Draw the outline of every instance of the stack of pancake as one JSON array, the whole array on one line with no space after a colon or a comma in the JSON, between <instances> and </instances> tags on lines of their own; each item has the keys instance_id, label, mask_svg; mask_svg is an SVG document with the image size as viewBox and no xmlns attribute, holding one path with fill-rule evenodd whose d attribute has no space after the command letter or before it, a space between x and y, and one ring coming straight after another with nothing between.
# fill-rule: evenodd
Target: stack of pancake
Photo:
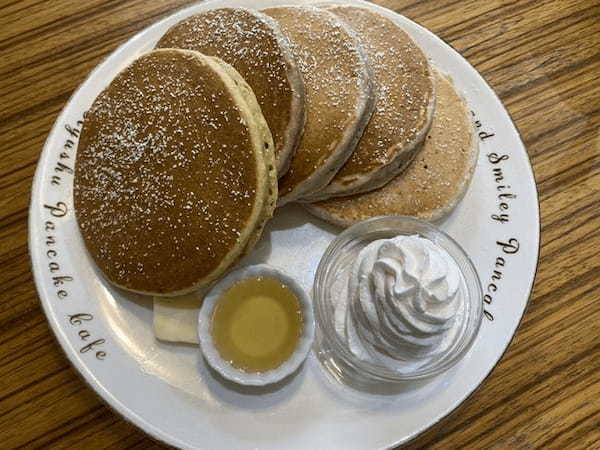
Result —
<instances>
[{"instance_id":1,"label":"stack of pancake","mask_svg":"<svg viewBox=\"0 0 600 450\"><path fill-rule=\"evenodd\" d=\"M142 56L121 72L98 97L86 114L77 154L74 193L76 215L85 244L98 267L113 284L132 291L163 296L180 295L206 287L254 247L275 207L297 200L316 215L343 227L373 216L396 214L438 220L453 208L466 190L477 160L477 145L468 108L450 80L432 67L423 52L397 24L368 8L353 6L280 6L259 11L242 8L217 8L186 19L169 29L150 53Z\"/></svg>"}]
</instances>

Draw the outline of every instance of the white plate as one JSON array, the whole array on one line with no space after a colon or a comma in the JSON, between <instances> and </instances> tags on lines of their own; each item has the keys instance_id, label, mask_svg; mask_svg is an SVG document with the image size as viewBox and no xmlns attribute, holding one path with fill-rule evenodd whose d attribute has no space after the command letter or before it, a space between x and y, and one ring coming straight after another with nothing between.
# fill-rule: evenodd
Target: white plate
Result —
<instances>
[{"instance_id":1,"label":"white plate","mask_svg":"<svg viewBox=\"0 0 600 450\"><path fill-rule=\"evenodd\" d=\"M474 347L454 369L427 384L393 396L373 396L352 391L329 382L313 354L293 380L277 389L245 389L221 382L207 369L196 347L164 344L154 340L151 328L152 305L149 299L125 293L105 283L85 252L73 215L72 171L81 116L111 79L136 57L149 50L169 27L186 16L215 7L239 5L259 7L300 2L291 0L231 1L206 2L180 11L137 34L95 69L66 105L48 138L35 175L30 213L29 243L36 285L48 319L67 356L94 390L120 414L156 438L176 446L215 449L249 448L278 449L336 448L355 449L390 447L411 439L451 412L479 386L505 351L523 315L534 280L539 244L539 219L537 193L528 156L511 119L492 90L468 62L436 36L406 18L374 5L368 5L403 26L425 51L436 66L452 76L474 112L482 138L477 171L464 200L442 227L465 248L478 270L487 296L486 317ZM310 290L318 259L337 231L294 206L279 210L250 259L275 265L297 277ZM494 220L501 214L506 214L507 223Z\"/></svg>"}]
</instances>

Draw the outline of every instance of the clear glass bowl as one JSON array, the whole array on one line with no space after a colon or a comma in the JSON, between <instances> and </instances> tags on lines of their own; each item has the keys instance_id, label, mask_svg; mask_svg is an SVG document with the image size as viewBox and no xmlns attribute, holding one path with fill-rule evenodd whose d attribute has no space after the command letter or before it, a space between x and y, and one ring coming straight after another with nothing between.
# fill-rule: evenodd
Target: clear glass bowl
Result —
<instances>
[{"instance_id":1,"label":"clear glass bowl","mask_svg":"<svg viewBox=\"0 0 600 450\"><path fill-rule=\"evenodd\" d=\"M457 363L470 348L478 332L483 317L483 301L481 284L475 268L469 258L459 244L446 234L430 223L410 217L396 216L384 216L363 221L352 226L340 234L330 245L325 252L318 267L313 289L313 300L317 325L315 347L316 353L322 364L333 377L341 382L360 389L368 389L384 384L403 384L409 381L424 379L441 373ZM462 274L462 278L459 289L465 304L459 331L445 352L412 371L400 373L385 366L360 359L351 352L346 343L336 332L334 314L336 302L348 300L339 285L347 280L349 271L359 252L367 245L375 240L415 234L428 239L444 249L456 262Z\"/></svg>"}]
</instances>

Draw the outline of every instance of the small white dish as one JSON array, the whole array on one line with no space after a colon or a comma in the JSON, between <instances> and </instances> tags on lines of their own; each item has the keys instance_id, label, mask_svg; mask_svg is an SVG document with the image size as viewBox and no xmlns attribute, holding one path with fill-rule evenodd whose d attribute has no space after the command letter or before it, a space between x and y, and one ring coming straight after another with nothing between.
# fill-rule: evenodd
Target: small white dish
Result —
<instances>
[{"instance_id":1,"label":"small white dish","mask_svg":"<svg viewBox=\"0 0 600 450\"><path fill-rule=\"evenodd\" d=\"M198 318L198 333L201 350L210 366L226 379L242 385L253 386L262 386L274 383L283 379L295 372L307 357L313 342L315 333L315 323L311 301L305 291L297 281L282 271L267 264L259 264L237 270L229 274L214 285L205 297ZM221 297L227 289L243 279L262 277L273 278L282 282L295 294L299 302L301 313L303 317L303 329L295 350L286 361L276 368L263 372L245 372L235 367L221 356L214 344L211 329L211 323L214 310Z\"/></svg>"}]
</instances>

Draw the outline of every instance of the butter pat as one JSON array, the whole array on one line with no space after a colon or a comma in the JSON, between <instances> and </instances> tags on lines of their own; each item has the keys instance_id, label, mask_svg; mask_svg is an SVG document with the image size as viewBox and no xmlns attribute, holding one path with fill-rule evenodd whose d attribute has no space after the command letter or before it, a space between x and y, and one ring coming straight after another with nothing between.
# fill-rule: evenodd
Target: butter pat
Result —
<instances>
[{"instance_id":1,"label":"butter pat","mask_svg":"<svg viewBox=\"0 0 600 450\"><path fill-rule=\"evenodd\" d=\"M202 304L203 293L198 291L193 293L171 298L163 297L154 297L153 302L153 321L154 333L156 338L163 341L195 344L199 343L197 328L199 311Z\"/></svg>"}]
</instances>

